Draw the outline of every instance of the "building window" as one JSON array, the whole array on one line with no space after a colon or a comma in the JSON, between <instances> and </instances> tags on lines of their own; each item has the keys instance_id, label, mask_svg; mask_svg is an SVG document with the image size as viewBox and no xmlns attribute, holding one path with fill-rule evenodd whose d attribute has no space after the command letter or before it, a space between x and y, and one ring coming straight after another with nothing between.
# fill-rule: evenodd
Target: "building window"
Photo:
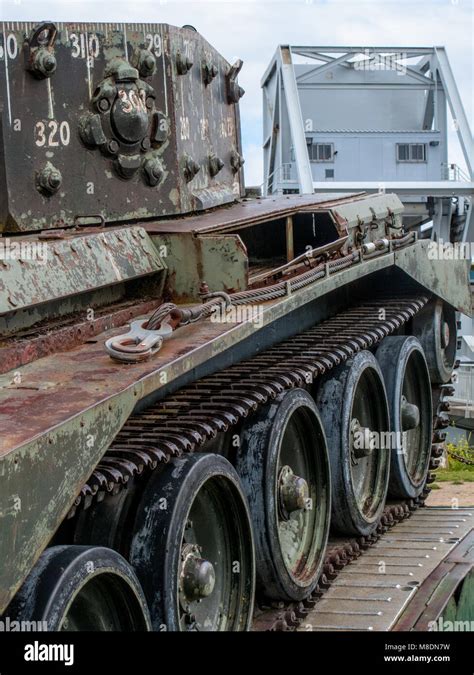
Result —
<instances>
[{"instance_id":1,"label":"building window","mask_svg":"<svg viewBox=\"0 0 474 675\"><path fill-rule=\"evenodd\" d=\"M325 172L325 178L334 178L334 169L326 169Z\"/></svg>"},{"instance_id":2,"label":"building window","mask_svg":"<svg viewBox=\"0 0 474 675\"><path fill-rule=\"evenodd\" d=\"M407 143L396 144L397 152L397 162L426 162L426 145L422 143L409 144Z\"/></svg>"},{"instance_id":3,"label":"building window","mask_svg":"<svg viewBox=\"0 0 474 675\"><path fill-rule=\"evenodd\" d=\"M313 143L310 141L308 141L308 152L310 161L320 162L324 162L333 161L334 150L332 143L323 144L317 143Z\"/></svg>"}]
</instances>

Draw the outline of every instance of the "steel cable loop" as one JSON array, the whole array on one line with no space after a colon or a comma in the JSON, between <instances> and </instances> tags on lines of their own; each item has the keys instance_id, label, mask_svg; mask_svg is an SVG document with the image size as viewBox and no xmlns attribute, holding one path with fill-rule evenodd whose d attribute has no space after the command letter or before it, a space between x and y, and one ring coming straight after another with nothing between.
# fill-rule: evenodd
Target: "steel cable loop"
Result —
<instances>
[{"instance_id":1,"label":"steel cable loop","mask_svg":"<svg viewBox=\"0 0 474 675\"><path fill-rule=\"evenodd\" d=\"M149 330L154 330L160 327L161 323L171 314L176 311L180 311L177 305L173 303L164 303L157 308L151 315L148 320L145 327Z\"/></svg>"},{"instance_id":2,"label":"steel cable loop","mask_svg":"<svg viewBox=\"0 0 474 675\"><path fill-rule=\"evenodd\" d=\"M166 319L170 317L173 330L180 326L184 326L209 317L219 305L225 311L232 307L269 301L284 297L307 286L324 277L332 271L341 270L351 266L354 262L362 260L360 250L356 250L339 259L320 264L300 274L294 278L279 282L265 288L241 291L231 294L220 292L206 294L202 300L209 300L203 304L189 307L180 307L170 302L160 305L152 314L144 325L147 330L158 330ZM413 236L409 234L398 240L400 246L408 239Z\"/></svg>"},{"instance_id":3,"label":"steel cable loop","mask_svg":"<svg viewBox=\"0 0 474 675\"><path fill-rule=\"evenodd\" d=\"M229 300L231 305L238 306L277 299L281 297L285 297L288 293L303 288L326 275L326 264L320 264L290 280L280 282L261 289L242 291L232 294L225 294L227 298L221 297L212 297L202 305L197 305L190 307L182 308L173 303L165 303L159 306L148 319L145 327L149 330L156 330L167 317L176 314L176 319L180 319L175 327L187 325L208 317L214 312L217 306L224 305L227 309ZM360 252L354 252L338 260L327 263L329 269L342 269L350 265L356 260L360 259Z\"/></svg>"}]
</instances>

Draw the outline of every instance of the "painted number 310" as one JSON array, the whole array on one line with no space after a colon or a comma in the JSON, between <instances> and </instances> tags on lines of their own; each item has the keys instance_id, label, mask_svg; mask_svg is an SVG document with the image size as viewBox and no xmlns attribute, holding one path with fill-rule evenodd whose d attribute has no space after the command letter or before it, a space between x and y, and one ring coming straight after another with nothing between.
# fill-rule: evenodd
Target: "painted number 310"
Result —
<instances>
[{"instance_id":1,"label":"painted number 310","mask_svg":"<svg viewBox=\"0 0 474 675\"><path fill-rule=\"evenodd\" d=\"M70 128L68 122L66 121L59 123L55 120L51 120L45 124L45 123L41 121L37 122L35 126L35 142L38 147L57 147L60 145L67 146L70 141Z\"/></svg>"}]
</instances>

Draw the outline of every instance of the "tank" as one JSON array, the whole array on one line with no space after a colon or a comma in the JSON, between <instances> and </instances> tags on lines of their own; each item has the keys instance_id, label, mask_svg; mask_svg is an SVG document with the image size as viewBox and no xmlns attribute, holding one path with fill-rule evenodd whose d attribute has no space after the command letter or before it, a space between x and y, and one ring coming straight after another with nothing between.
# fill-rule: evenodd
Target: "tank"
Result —
<instances>
[{"instance_id":1,"label":"tank","mask_svg":"<svg viewBox=\"0 0 474 675\"><path fill-rule=\"evenodd\" d=\"M3 23L0 40L1 137L0 142L0 610L3 620L41 622L50 630L238 631L297 628L340 572L388 530L423 505L442 452L456 348L456 311L471 312L467 262L433 255L433 244L402 228L402 204L395 194L245 196L239 114L241 60L230 65L194 28L144 24L42 24Z\"/></svg>"}]
</instances>

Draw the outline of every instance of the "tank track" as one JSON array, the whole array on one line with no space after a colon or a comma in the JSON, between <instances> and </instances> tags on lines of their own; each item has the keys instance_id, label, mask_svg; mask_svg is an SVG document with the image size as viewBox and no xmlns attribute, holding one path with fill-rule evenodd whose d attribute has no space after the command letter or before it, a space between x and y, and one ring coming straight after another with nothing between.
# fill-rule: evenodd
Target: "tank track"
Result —
<instances>
[{"instance_id":1,"label":"tank track","mask_svg":"<svg viewBox=\"0 0 474 675\"><path fill-rule=\"evenodd\" d=\"M277 605L257 607L254 616L253 631L282 631L287 632L296 631L303 623L308 614L317 604L319 600L329 588L343 568L359 557L379 540L384 534L398 523L410 517L414 511L423 506L431 490L429 486L435 479L435 475L429 473L422 494L416 499L398 501L386 505L375 532L367 537L355 537L351 538L337 537L329 538L321 575L317 585L310 597L299 603L277 603ZM431 454L429 469L432 470L438 467L443 451L446 434L444 430L449 424L449 402L444 399L454 393L454 387L450 384L432 386L433 416L433 428Z\"/></svg>"},{"instance_id":2,"label":"tank track","mask_svg":"<svg viewBox=\"0 0 474 675\"><path fill-rule=\"evenodd\" d=\"M199 450L205 443L225 432L285 390L306 385L360 351L374 346L406 324L429 300L429 295L412 293L404 296L383 295L374 300L360 303L255 356L184 387L169 397L130 417L79 494L67 518L73 518L78 511L86 509L95 501L100 502L108 495L115 495L134 479L185 453ZM424 501L430 491L429 484L434 481L434 475L429 473L423 494L416 500L399 501L387 505L375 532L368 537L330 538L319 582L310 597L300 603L284 603L255 607L253 630L292 631L297 629L342 568L358 557L395 524L409 517ZM433 386L433 430L430 469L437 468L443 450L449 405L443 398L453 393L453 387L449 385Z\"/></svg>"}]
</instances>

